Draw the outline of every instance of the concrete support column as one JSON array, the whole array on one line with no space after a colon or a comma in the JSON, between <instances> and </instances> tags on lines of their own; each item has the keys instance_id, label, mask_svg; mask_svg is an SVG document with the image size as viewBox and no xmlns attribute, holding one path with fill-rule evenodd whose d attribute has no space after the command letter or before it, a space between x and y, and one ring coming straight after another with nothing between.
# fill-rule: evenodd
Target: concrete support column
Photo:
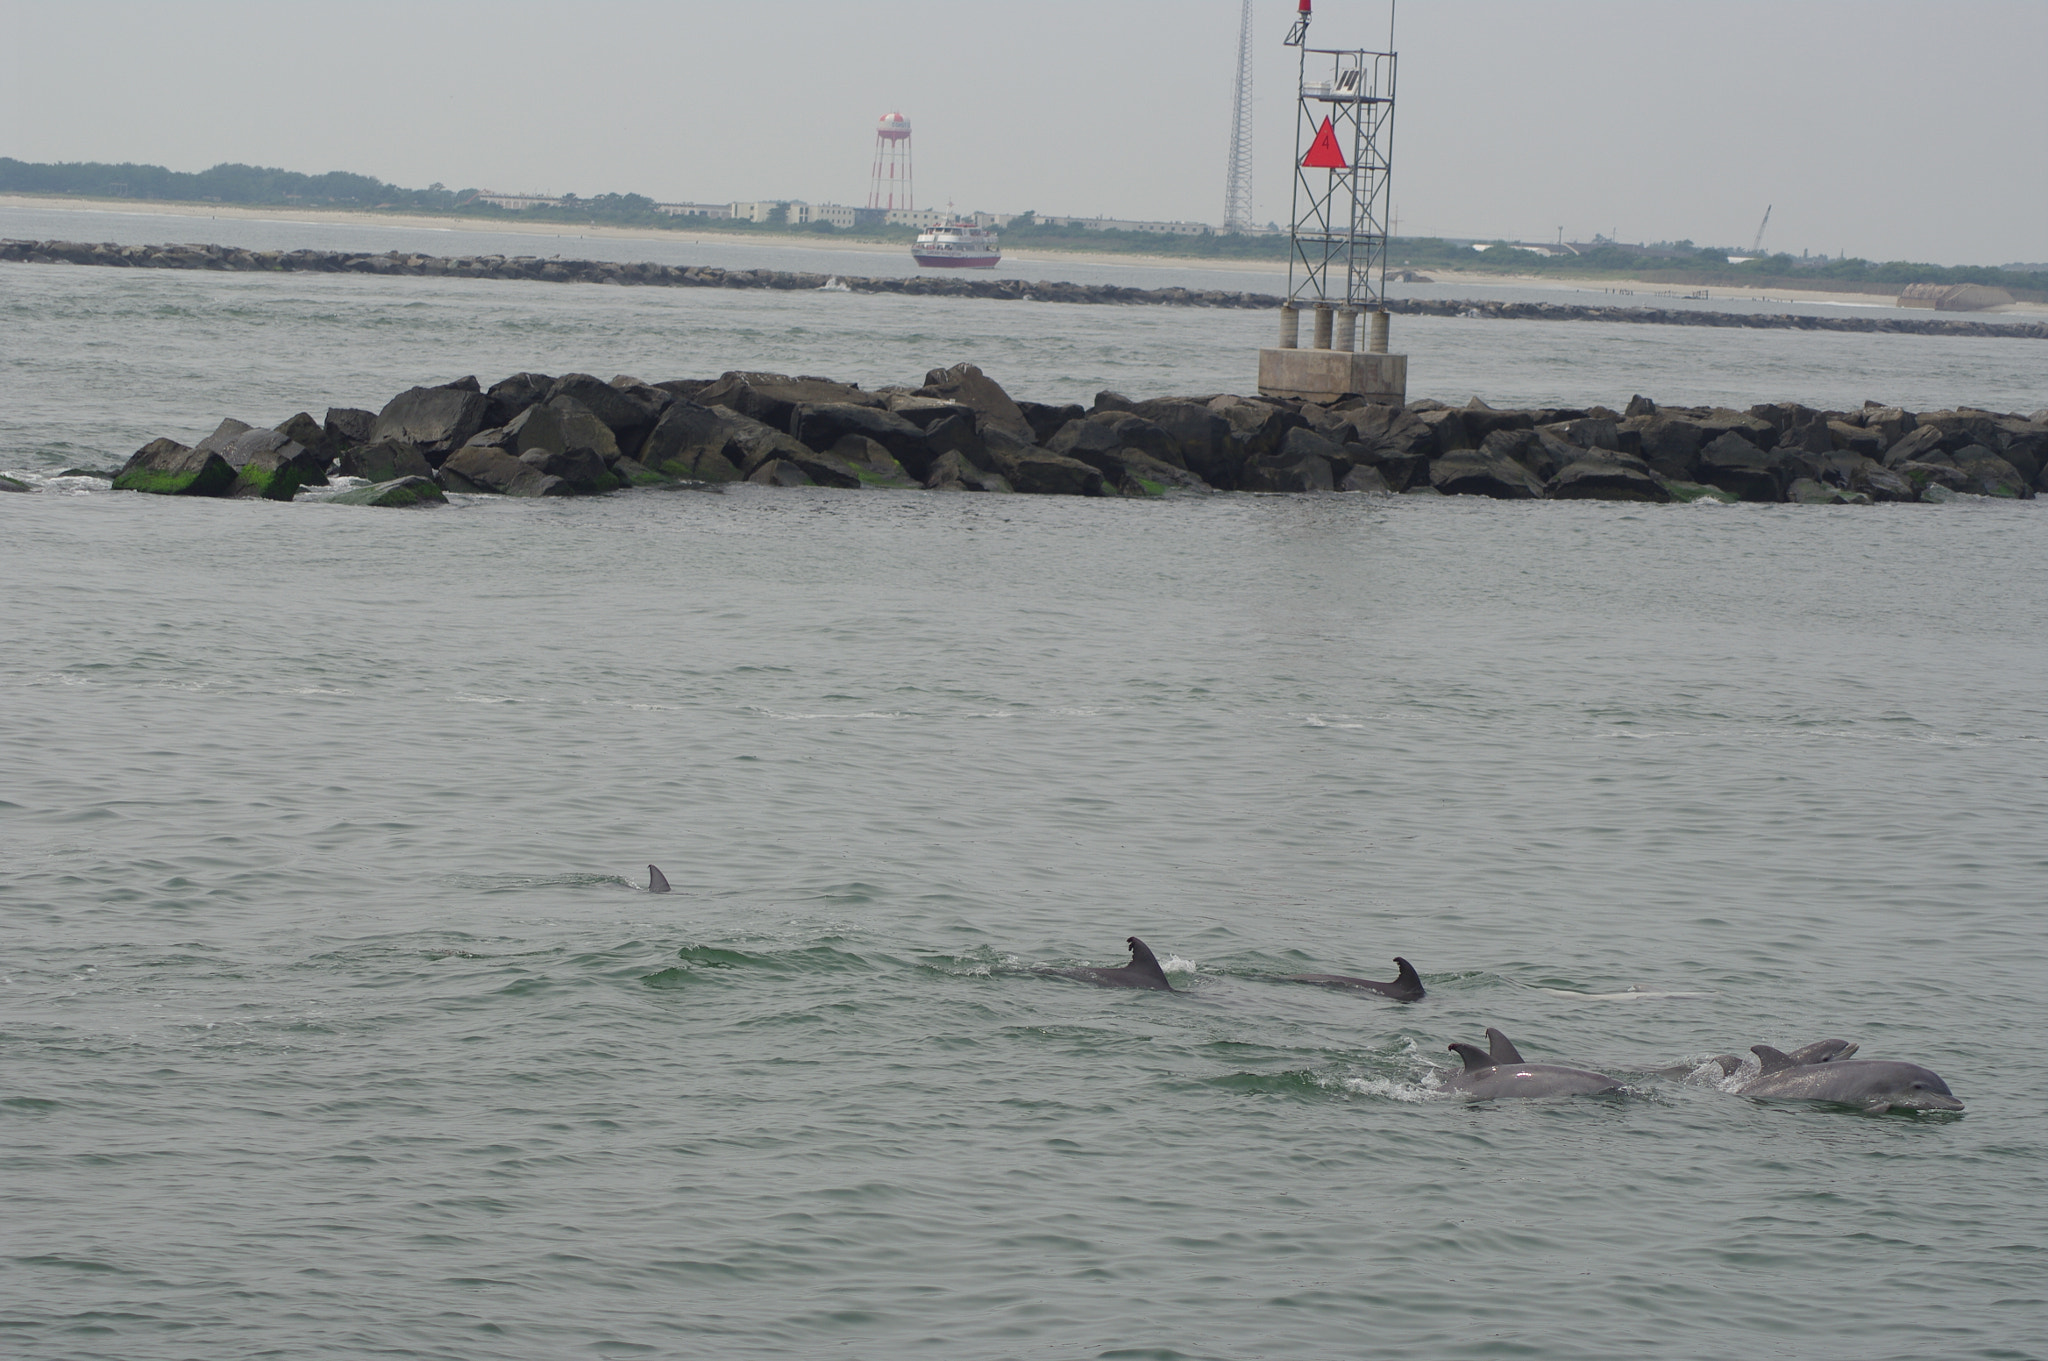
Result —
<instances>
[{"instance_id":1,"label":"concrete support column","mask_svg":"<svg viewBox=\"0 0 2048 1361\"><path fill-rule=\"evenodd\" d=\"M1291 350L1299 347L1299 311L1292 302L1282 302L1280 309L1280 334L1278 348Z\"/></svg>"},{"instance_id":2,"label":"concrete support column","mask_svg":"<svg viewBox=\"0 0 2048 1361\"><path fill-rule=\"evenodd\" d=\"M1318 350L1331 350L1333 325L1333 310L1328 302L1317 302L1314 311L1314 348Z\"/></svg>"},{"instance_id":3,"label":"concrete support column","mask_svg":"<svg viewBox=\"0 0 2048 1361\"><path fill-rule=\"evenodd\" d=\"M1369 353L1384 354L1388 353L1390 336L1390 314L1384 310L1376 310L1371 315Z\"/></svg>"},{"instance_id":4,"label":"concrete support column","mask_svg":"<svg viewBox=\"0 0 2048 1361\"><path fill-rule=\"evenodd\" d=\"M1338 309L1335 343L1334 349L1344 352L1352 352L1356 350L1358 309L1349 305Z\"/></svg>"}]
</instances>

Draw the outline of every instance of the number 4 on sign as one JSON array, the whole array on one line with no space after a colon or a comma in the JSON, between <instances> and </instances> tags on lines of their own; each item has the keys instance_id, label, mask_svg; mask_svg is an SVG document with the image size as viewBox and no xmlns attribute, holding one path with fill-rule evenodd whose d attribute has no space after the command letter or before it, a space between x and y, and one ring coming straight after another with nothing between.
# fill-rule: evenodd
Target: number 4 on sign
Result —
<instances>
[{"instance_id":1,"label":"number 4 on sign","mask_svg":"<svg viewBox=\"0 0 2048 1361\"><path fill-rule=\"evenodd\" d=\"M1308 152L1300 164L1305 168L1346 169L1348 165L1339 146L1330 117L1326 116Z\"/></svg>"}]
</instances>

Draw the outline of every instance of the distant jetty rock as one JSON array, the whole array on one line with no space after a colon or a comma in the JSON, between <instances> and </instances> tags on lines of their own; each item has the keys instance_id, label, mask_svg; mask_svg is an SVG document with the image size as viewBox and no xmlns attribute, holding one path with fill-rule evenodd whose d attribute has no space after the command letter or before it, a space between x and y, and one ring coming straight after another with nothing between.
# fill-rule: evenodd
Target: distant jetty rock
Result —
<instances>
[{"instance_id":1,"label":"distant jetty rock","mask_svg":"<svg viewBox=\"0 0 2048 1361\"><path fill-rule=\"evenodd\" d=\"M399 393L379 411L330 407L321 421L304 411L269 429L229 419L194 446L158 438L136 452L113 478L113 488L177 495L290 498L339 476L368 483L328 499L379 506L441 503L449 492L559 498L662 485L713 488L725 483L1139 497L1224 491L1462 494L1507 499L1849 503L1947 500L1964 495L2032 500L2048 465L2048 409L2028 417L1967 409L1915 413L1875 403L1847 413L1776 402L1741 410L1662 407L1639 395L1622 412L1602 407L1497 410L1476 399L1461 409L1426 400L1399 406L1210 395L1137 401L1105 391L1088 407L1014 400L973 364L929 371L922 386L869 390L824 378L733 370L717 378L647 381L519 372L486 389L473 377Z\"/></svg>"},{"instance_id":2,"label":"distant jetty rock","mask_svg":"<svg viewBox=\"0 0 2048 1361\"><path fill-rule=\"evenodd\" d=\"M1272 294L1182 287L1146 289L1104 284L920 276L863 277L818 273L496 255L444 257L402 252L260 251L206 244L120 246L116 244L0 239L0 262L223 271L336 273L646 286L825 291L1087 304L1161 305L1255 310L1277 308L1283 299ZM1942 318L1844 317L1711 311L1695 309L1447 299L1389 299L1385 308L1395 314L1497 320L1564 320L1735 328L2014 338L2048 340L2048 323L2001 323Z\"/></svg>"}]
</instances>

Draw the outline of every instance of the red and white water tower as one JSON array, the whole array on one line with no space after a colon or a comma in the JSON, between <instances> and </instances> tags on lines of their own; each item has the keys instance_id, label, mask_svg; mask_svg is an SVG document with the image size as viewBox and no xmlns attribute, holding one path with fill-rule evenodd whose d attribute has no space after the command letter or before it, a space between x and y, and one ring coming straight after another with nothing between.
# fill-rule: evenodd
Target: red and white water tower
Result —
<instances>
[{"instance_id":1,"label":"red and white water tower","mask_svg":"<svg viewBox=\"0 0 2048 1361\"><path fill-rule=\"evenodd\" d=\"M876 131L875 154L869 208L889 210L914 208L912 193L911 125L902 113L893 111L880 116Z\"/></svg>"}]
</instances>

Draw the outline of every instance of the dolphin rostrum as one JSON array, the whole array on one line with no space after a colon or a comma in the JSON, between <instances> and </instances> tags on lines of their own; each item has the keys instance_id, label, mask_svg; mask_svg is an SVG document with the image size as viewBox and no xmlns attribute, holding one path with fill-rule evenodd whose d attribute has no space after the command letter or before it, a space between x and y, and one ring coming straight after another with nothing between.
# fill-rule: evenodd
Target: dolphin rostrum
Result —
<instances>
[{"instance_id":1,"label":"dolphin rostrum","mask_svg":"<svg viewBox=\"0 0 2048 1361\"><path fill-rule=\"evenodd\" d=\"M1962 1111L1964 1107L1940 1076L1927 1068L1906 1062L1833 1058L1826 1062L1805 1064L1767 1045L1751 1046L1763 1066L1761 1073L1738 1089L1741 1094L1762 1099L1810 1100L1855 1105L1872 1114L1894 1109L1934 1111Z\"/></svg>"},{"instance_id":2,"label":"dolphin rostrum","mask_svg":"<svg viewBox=\"0 0 2048 1361\"><path fill-rule=\"evenodd\" d=\"M1404 1002L1419 1001L1425 994L1424 986L1412 964L1404 958L1395 957L1398 973L1394 981L1384 982L1343 975L1314 973L1283 976L1283 981L1295 982L1374 993Z\"/></svg>"},{"instance_id":3,"label":"dolphin rostrum","mask_svg":"<svg viewBox=\"0 0 2048 1361\"><path fill-rule=\"evenodd\" d=\"M1490 1047L1485 1052L1470 1044L1454 1043L1448 1047L1464 1061L1465 1070L1445 1080L1442 1087L1478 1100L1545 1097L1618 1091L1623 1083L1605 1074L1552 1065L1527 1063L1510 1040L1499 1029L1489 1028L1486 1032Z\"/></svg>"},{"instance_id":4,"label":"dolphin rostrum","mask_svg":"<svg viewBox=\"0 0 2048 1361\"><path fill-rule=\"evenodd\" d=\"M1162 968L1150 948L1139 938L1132 936L1126 939L1132 955L1129 965L1114 967L1045 968L1036 971L1047 975L1071 978L1107 987L1115 987L1173 991Z\"/></svg>"},{"instance_id":5,"label":"dolphin rostrum","mask_svg":"<svg viewBox=\"0 0 2048 1361\"><path fill-rule=\"evenodd\" d=\"M649 884L647 891L653 894L665 894L671 891L669 882L659 868L652 864L648 864Z\"/></svg>"}]
</instances>

